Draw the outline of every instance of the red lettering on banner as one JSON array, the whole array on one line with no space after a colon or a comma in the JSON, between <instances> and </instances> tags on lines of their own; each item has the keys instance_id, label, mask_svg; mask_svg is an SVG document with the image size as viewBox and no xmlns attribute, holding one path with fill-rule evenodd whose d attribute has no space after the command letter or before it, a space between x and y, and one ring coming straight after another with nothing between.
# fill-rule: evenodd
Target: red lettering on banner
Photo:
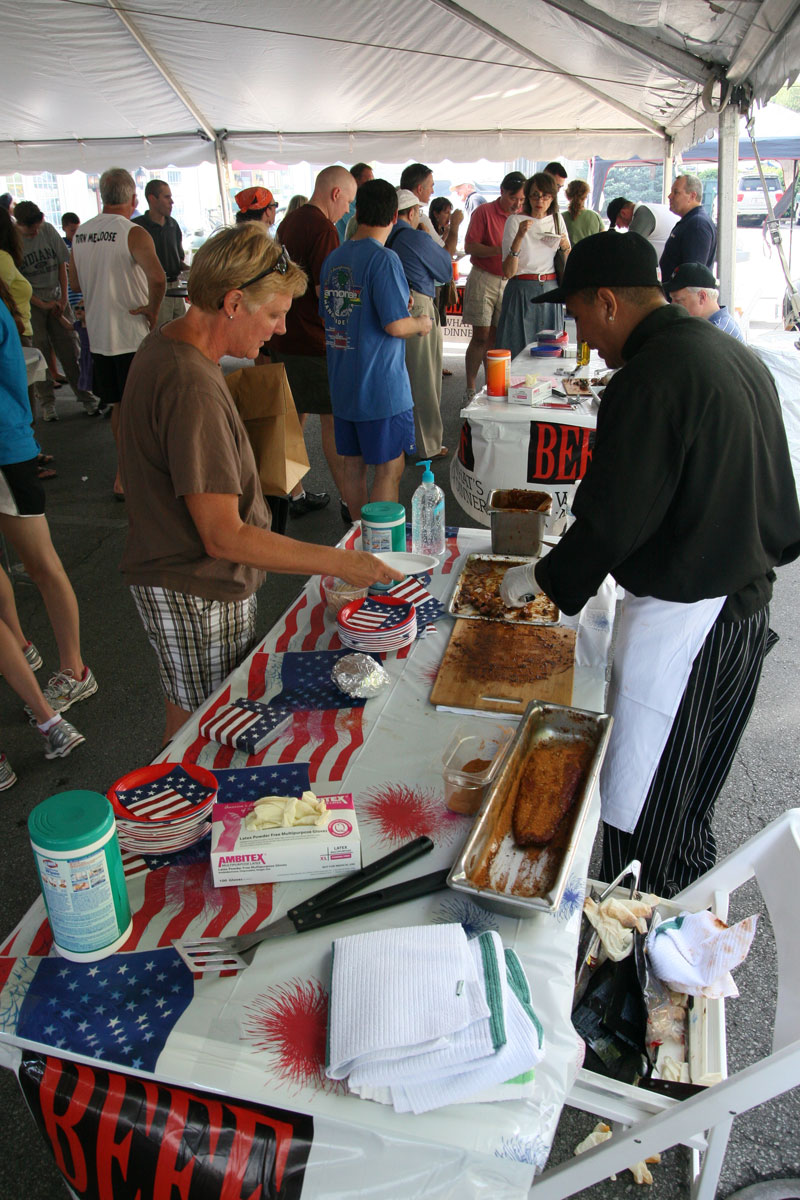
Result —
<instances>
[{"instance_id":1,"label":"red lettering on banner","mask_svg":"<svg viewBox=\"0 0 800 1200\"><path fill-rule=\"evenodd\" d=\"M261 1188L250 1197L244 1198L229 1188L229 1182L234 1183L243 1176L245 1166L251 1151L256 1131L259 1126L265 1126L273 1130L275 1135L275 1150L274 1179L276 1191L280 1192L284 1171L286 1167L294 1130L291 1124L268 1118L254 1111L231 1104L229 1107L236 1119L236 1131L230 1153L230 1163L235 1164L234 1169L226 1174L219 1200L258 1200Z\"/></svg>"},{"instance_id":2,"label":"red lettering on banner","mask_svg":"<svg viewBox=\"0 0 800 1200\"><path fill-rule=\"evenodd\" d=\"M536 431L537 440L535 460L535 471L534 478L538 480L548 480L553 477L555 468L555 459L553 453L557 438L555 426L542 423L537 423L534 427Z\"/></svg>"},{"instance_id":3,"label":"red lettering on banner","mask_svg":"<svg viewBox=\"0 0 800 1200\"><path fill-rule=\"evenodd\" d=\"M80 1140L74 1128L84 1116L94 1089L94 1074L88 1066L74 1064L77 1080L73 1093L64 1112L56 1113L54 1103L63 1065L60 1060L48 1057L39 1092L42 1117L47 1135L53 1149L56 1163L70 1185L79 1192L85 1191L88 1181L87 1166ZM60 1133L65 1139L70 1152L71 1166L66 1163Z\"/></svg>"},{"instance_id":4,"label":"red lettering on banner","mask_svg":"<svg viewBox=\"0 0 800 1200\"><path fill-rule=\"evenodd\" d=\"M170 1110L168 1114L158 1155L153 1191L154 1196L172 1196L172 1186L184 1200L188 1200L192 1174L194 1169L194 1160L191 1156L181 1170L176 1169L177 1158L183 1146L183 1138L188 1116L189 1094L182 1091L170 1089Z\"/></svg>"},{"instance_id":5,"label":"red lettering on banner","mask_svg":"<svg viewBox=\"0 0 800 1200\"><path fill-rule=\"evenodd\" d=\"M120 1172L123 1180L127 1180L129 1159L133 1132L131 1128L119 1143L114 1139L114 1134L127 1090L127 1081L125 1077L117 1074L109 1074L107 1091L100 1118L102 1136L98 1136L96 1158L98 1193L104 1200L113 1200L114 1192L112 1173L112 1162L119 1162Z\"/></svg>"},{"instance_id":6,"label":"red lettering on banner","mask_svg":"<svg viewBox=\"0 0 800 1200\"><path fill-rule=\"evenodd\" d=\"M585 429L582 431L581 444L581 451L579 473L579 478L583 480L587 469L592 460L592 431Z\"/></svg>"},{"instance_id":7,"label":"red lettering on banner","mask_svg":"<svg viewBox=\"0 0 800 1200\"><path fill-rule=\"evenodd\" d=\"M573 481L576 477L575 451L580 448L574 444L579 442L580 430L574 427L564 427L560 441L558 459L558 481Z\"/></svg>"}]
</instances>

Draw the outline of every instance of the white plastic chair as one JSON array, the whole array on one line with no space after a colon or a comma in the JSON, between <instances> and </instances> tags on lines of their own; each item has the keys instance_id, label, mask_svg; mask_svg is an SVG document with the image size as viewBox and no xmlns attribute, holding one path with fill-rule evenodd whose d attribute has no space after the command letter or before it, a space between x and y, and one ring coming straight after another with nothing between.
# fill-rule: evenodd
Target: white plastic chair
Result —
<instances>
[{"instance_id":1,"label":"white plastic chair","mask_svg":"<svg viewBox=\"0 0 800 1200\"><path fill-rule=\"evenodd\" d=\"M693 1149L692 1200L714 1200L733 1118L800 1084L800 955L797 950L797 916L793 902L800 876L800 808L785 812L695 883L673 898L682 908L695 911L710 908L725 920L730 893L754 877L757 881L774 927L778 960L778 994L773 1030L773 1053L685 1101L671 1101L637 1089L626 1089L628 1095L640 1091L637 1101L623 1100L612 1090L604 1096L602 1080L596 1075L593 1095L591 1083L577 1086L566 1101L572 1106L624 1121L626 1127L592 1150L544 1172L531 1187L531 1200L563 1200L644 1158L682 1143ZM724 1029L722 1059L724 1065Z\"/></svg>"}]
</instances>

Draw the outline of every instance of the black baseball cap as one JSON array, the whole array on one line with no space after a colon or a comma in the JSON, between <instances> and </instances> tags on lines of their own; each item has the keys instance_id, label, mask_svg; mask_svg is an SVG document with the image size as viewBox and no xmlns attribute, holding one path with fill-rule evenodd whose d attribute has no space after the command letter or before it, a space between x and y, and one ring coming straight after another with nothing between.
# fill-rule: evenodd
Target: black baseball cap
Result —
<instances>
[{"instance_id":1,"label":"black baseball cap","mask_svg":"<svg viewBox=\"0 0 800 1200\"><path fill-rule=\"evenodd\" d=\"M686 287L695 287L711 289L718 289L719 285L712 271L704 264L697 262L687 262L676 267L669 280L663 282L664 289L668 294Z\"/></svg>"},{"instance_id":2,"label":"black baseball cap","mask_svg":"<svg viewBox=\"0 0 800 1200\"><path fill-rule=\"evenodd\" d=\"M564 302L569 296L586 288L599 287L661 287L658 275L658 261L654 247L643 237L635 233L622 233L607 231L584 238L573 247L567 258L561 285L532 299L532 303Z\"/></svg>"},{"instance_id":3,"label":"black baseball cap","mask_svg":"<svg viewBox=\"0 0 800 1200\"><path fill-rule=\"evenodd\" d=\"M617 218L621 210L625 207L634 203L624 197L618 197L610 202L607 207L607 215L612 229L616 226Z\"/></svg>"}]
</instances>

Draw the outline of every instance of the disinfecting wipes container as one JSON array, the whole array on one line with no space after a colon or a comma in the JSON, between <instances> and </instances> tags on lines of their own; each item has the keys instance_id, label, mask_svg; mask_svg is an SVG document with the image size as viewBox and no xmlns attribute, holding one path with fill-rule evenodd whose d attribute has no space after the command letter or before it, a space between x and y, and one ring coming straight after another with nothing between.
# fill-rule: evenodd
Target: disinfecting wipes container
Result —
<instances>
[{"instance_id":1,"label":"disinfecting wipes container","mask_svg":"<svg viewBox=\"0 0 800 1200\"><path fill-rule=\"evenodd\" d=\"M362 506L361 517L362 549L374 553L406 550L406 515L404 506L398 503L383 501L376 501Z\"/></svg>"},{"instance_id":2,"label":"disinfecting wipes container","mask_svg":"<svg viewBox=\"0 0 800 1200\"><path fill-rule=\"evenodd\" d=\"M28 828L40 883L56 951L71 961L93 961L108 956L121 946L131 932L132 922L112 807L103 795L87 790L75 790L54 795L34 808L28 819Z\"/></svg>"}]
</instances>

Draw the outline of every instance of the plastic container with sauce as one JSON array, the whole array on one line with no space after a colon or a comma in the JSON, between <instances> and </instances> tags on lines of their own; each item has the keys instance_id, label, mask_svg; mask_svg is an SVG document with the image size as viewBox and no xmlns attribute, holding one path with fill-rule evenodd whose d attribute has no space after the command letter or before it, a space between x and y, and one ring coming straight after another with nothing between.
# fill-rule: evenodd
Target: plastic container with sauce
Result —
<instances>
[{"instance_id":1,"label":"plastic container with sauce","mask_svg":"<svg viewBox=\"0 0 800 1200\"><path fill-rule=\"evenodd\" d=\"M497 772L515 731L515 726L492 721L488 722L467 721L459 724L443 756L443 770L446 804L452 811L466 815L474 815L481 806L488 786Z\"/></svg>"}]
</instances>

